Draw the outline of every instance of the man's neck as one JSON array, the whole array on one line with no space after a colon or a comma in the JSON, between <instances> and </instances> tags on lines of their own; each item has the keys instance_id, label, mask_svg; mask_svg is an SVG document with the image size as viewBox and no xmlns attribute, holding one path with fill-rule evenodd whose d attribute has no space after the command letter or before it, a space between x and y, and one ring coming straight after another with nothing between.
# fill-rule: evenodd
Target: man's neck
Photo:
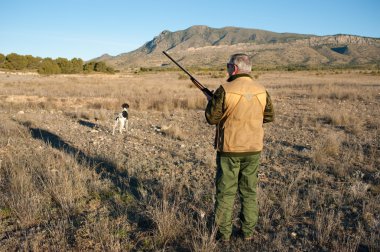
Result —
<instances>
[{"instance_id":1,"label":"man's neck","mask_svg":"<svg viewBox=\"0 0 380 252\"><path fill-rule=\"evenodd\" d=\"M247 77L252 78L249 73L245 73L239 72L239 73L232 75L227 79L227 82L230 82L240 77Z\"/></svg>"}]
</instances>

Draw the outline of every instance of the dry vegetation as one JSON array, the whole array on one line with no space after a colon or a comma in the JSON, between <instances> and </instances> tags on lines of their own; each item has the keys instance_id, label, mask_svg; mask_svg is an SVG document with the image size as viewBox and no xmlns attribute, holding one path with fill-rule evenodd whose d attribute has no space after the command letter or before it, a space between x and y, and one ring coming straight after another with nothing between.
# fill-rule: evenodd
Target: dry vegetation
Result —
<instances>
[{"instance_id":1,"label":"dry vegetation","mask_svg":"<svg viewBox=\"0 0 380 252\"><path fill-rule=\"evenodd\" d=\"M323 72L270 72L255 74L273 96L277 116L275 123L266 125L265 149L262 155L259 190L260 217L254 242L244 242L235 233L231 245L223 246L216 241L212 218L214 190L215 154L212 147L214 128L206 124L203 113L205 101L200 92L177 73L149 73L137 75L46 76L7 74L0 75L0 250L39 250L156 251L160 250L179 251L355 251L359 249L374 251L380 250L380 134L379 136L380 76L356 72L345 73ZM114 114L125 100L130 104L130 133L122 135L111 135ZM216 75L203 75L198 79L211 89L216 89L223 80ZM237 214L239 207L237 202L234 223L236 232L240 225Z\"/></svg>"}]
</instances>

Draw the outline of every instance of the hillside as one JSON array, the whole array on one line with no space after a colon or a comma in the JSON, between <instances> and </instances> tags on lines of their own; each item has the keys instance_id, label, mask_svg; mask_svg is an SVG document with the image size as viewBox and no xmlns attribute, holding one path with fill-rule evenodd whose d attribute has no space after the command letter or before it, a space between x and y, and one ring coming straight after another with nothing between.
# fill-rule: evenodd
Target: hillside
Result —
<instances>
[{"instance_id":1,"label":"hillside","mask_svg":"<svg viewBox=\"0 0 380 252\"><path fill-rule=\"evenodd\" d=\"M165 66L171 62L162 54L163 49L169 51L173 56L181 61L185 66L195 66L201 64L205 67L218 67L224 65L230 54L238 52L245 52L251 55L255 65L271 67L300 65L305 66L316 66L325 65L334 66L347 65L380 64L380 39L348 35L319 36L289 33L278 33L262 30L232 27L218 28L212 28L205 26L193 26L187 29L174 32L165 30L139 48L131 52L121 54L113 57L108 55L99 57L104 61L117 69L122 69L137 67L154 67Z\"/></svg>"}]
</instances>

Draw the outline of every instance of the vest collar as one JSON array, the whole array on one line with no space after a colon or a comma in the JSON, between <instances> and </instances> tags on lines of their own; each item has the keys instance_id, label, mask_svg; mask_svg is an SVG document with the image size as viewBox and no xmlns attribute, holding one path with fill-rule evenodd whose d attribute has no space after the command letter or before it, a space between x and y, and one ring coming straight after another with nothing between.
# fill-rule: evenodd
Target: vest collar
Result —
<instances>
[{"instance_id":1,"label":"vest collar","mask_svg":"<svg viewBox=\"0 0 380 252\"><path fill-rule=\"evenodd\" d=\"M231 82L238 78L243 77L248 77L252 79L252 77L248 74L244 73L240 73L240 74L233 75L228 78L227 81L227 82Z\"/></svg>"}]
</instances>

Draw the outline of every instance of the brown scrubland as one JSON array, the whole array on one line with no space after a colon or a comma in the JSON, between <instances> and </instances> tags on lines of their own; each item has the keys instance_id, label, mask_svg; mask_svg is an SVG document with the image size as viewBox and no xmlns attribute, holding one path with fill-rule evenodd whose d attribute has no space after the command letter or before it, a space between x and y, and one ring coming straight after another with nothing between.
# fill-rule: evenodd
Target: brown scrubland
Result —
<instances>
[{"instance_id":1,"label":"brown scrubland","mask_svg":"<svg viewBox=\"0 0 380 252\"><path fill-rule=\"evenodd\" d=\"M230 244L224 245L216 241L213 221L215 154L213 147L214 127L207 125L204 116L206 101L202 94L179 72L122 73L111 75L65 75L41 76L32 74L0 73L0 250L53 251L82 250L109 251L356 251L379 251L380 245L380 77L377 72L347 70L331 71L257 72L253 74L268 90L272 97L276 115L275 122L265 125L265 148L262 154L258 186L260 213L254 241L245 242L237 235L240 225L238 213L240 205L236 200L234 219L234 234ZM129 102L129 132L111 135L115 116L123 102ZM218 72L194 73L205 86L215 90L225 79L223 73Z\"/></svg>"}]
</instances>

